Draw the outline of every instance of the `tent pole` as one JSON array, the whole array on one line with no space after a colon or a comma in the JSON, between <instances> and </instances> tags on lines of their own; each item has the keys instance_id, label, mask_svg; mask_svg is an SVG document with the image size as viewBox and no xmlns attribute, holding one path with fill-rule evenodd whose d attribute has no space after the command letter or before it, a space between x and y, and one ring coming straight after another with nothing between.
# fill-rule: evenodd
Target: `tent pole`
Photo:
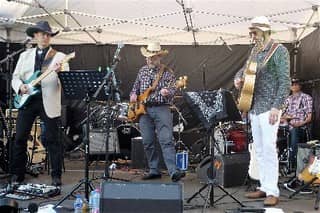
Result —
<instances>
[{"instance_id":1,"label":"tent pole","mask_svg":"<svg viewBox=\"0 0 320 213\"><path fill-rule=\"evenodd\" d=\"M66 29L68 26L68 14L65 13L64 17L65 25ZM69 10L68 4L69 6L69 1L67 0L65 0L65 10Z\"/></svg>"}]
</instances>

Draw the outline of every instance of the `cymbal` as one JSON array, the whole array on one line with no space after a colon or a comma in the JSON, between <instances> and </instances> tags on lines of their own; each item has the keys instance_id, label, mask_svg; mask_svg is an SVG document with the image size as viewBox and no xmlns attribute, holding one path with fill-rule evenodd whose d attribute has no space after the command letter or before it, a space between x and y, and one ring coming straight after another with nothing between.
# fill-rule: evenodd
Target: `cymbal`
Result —
<instances>
[{"instance_id":1,"label":"cymbal","mask_svg":"<svg viewBox=\"0 0 320 213\"><path fill-rule=\"evenodd\" d=\"M176 99L179 98L183 98L183 96L181 95L177 95L172 98Z\"/></svg>"}]
</instances>

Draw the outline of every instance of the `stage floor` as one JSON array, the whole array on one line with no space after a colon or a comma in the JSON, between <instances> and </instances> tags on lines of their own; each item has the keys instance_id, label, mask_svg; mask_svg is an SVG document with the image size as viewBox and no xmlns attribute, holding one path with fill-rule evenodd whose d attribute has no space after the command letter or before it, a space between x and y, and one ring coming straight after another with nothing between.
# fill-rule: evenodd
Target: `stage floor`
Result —
<instances>
[{"instance_id":1,"label":"stage floor","mask_svg":"<svg viewBox=\"0 0 320 213\"><path fill-rule=\"evenodd\" d=\"M78 159L72 160L65 160L65 166L66 170L62 178L63 184L61 190L61 195L52 198L48 200L40 199L36 199L28 201L19 201L19 208L27 207L30 202L38 203L42 206L48 204L55 204L64 195L69 192L78 181L84 177L84 159L80 156ZM313 209L315 197L315 194L303 195L299 194L292 199L289 199L290 192L284 189L282 184L287 178L280 178L281 183L280 186L281 193L280 202L277 208L283 209L283 212L318 212ZM192 171L188 171L186 177L180 182L183 184L184 194L184 199L185 201L203 185L199 183L199 181L196 174ZM127 167L125 163L124 163L115 170L113 177L123 178L135 182L143 182L141 178L143 174L144 170L131 169ZM263 207L263 200L248 200L243 196L246 192L247 186L238 186L240 187L226 188L226 190L234 196L246 206ZM214 207L207 208L204 212L213 212L222 213L229 209L233 209L241 207L229 197L224 197L223 199L216 203ZM204 200L199 197L192 200L190 204L184 203L184 212L191 213L201 212ZM41 174L37 177L33 177L27 174L25 182L32 183L36 183L51 184L51 178L45 170L43 175ZM90 166L90 178L103 175L104 163L93 161ZM67 208L63 211L58 212L73 212L72 207L74 198L71 198L62 203L62 206ZM171 180L164 170L164 174L161 180L157 180L152 182L170 183ZM219 188L215 188L214 192L215 196L215 199L220 198L223 193ZM93 185L98 185L103 180L95 180ZM2 178L0 183L5 183L6 179ZM78 192L83 193L84 191L83 186ZM204 190L204 195L207 193ZM270 211L275 213L276 211Z\"/></svg>"}]
</instances>

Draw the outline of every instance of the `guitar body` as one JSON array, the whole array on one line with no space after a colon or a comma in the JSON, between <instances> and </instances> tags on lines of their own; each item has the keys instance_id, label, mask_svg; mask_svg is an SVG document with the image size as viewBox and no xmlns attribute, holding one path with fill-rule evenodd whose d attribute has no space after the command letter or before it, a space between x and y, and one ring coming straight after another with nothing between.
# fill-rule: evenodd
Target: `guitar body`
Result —
<instances>
[{"instance_id":1,"label":"guitar body","mask_svg":"<svg viewBox=\"0 0 320 213\"><path fill-rule=\"evenodd\" d=\"M145 105L147 99L150 95L152 91L152 88L148 88L145 92L137 97L137 102L131 102L129 103L128 116L128 120L132 122L136 122L138 121L140 116L144 114L146 114L146 110Z\"/></svg>"},{"instance_id":2,"label":"guitar body","mask_svg":"<svg viewBox=\"0 0 320 213\"><path fill-rule=\"evenodd\" d=\"M31 77L25 81L23 83L28 85L29 89L29 93L28 94L24 94L22 95L16 94L14 98L14 107L18 109L19 109L29 102L30 98L35 95L39 93L40 93L40 91L39 87L36 87L32 85L32 82L38 78L40 76L41 72L42 71L35 71Z\"/></svg>"},{"instance_id":3,"label":"guitar body","mask_svg":"<svg viewBox=\"0 0 320 213\"><path fill-rule=\"evenodd\" d=\"M254 88L256 77L256 72L257 64L252 62L247 70L245 71L244 76L244 80L240 95L238 106L238 109L243 112L247 112L250 110L252 103L253 98Z\"/></svg>"},{"instance_id":4,"label":"guitar body","mask_svg":"<svg viewBox=\"0 0 320 213\"><path fill-rule=\"evenodd\" d=\"M320 182L320 161L317 157L313 156L310 156L308 166L306 166L298 176L298 179L306 183L313 181L313 184L319 184Z\"/></svg>"}]
</instances>

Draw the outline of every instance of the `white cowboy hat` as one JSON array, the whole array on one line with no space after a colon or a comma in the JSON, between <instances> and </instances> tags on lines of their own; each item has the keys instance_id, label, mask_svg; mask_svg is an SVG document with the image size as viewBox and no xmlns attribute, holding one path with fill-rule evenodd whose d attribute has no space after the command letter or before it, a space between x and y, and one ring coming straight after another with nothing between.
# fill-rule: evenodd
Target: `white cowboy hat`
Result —
<instances>
[{"instance_id":1,"label":"white cowboy hat","mask_svg":"<svg viewBox=\"0 0 320 213\"><path fill-rule=\"evenodd\" d=\"M149 43L147 47L148 48L142 47L140 48L141 52L142 55L146 57L151 57L156 55L163 56L168 54L169 53L168 50L161 49L160 43L159 42L155 42L153 43Z\"/></svg>"},{"instance_id":2,"label":"white cowboy hat","mask_svg":"<svg viewBox=\"0 0 320 213\"><path fill-rule=\"evenodd\" d=\"M266 31L270 31L271 29L270 23L267 17L263 16L259 16L254 18L251 20L251 27L249 27L250 30L254 29L258 29L264 32Z\"/></svg>"}]
</instances>

